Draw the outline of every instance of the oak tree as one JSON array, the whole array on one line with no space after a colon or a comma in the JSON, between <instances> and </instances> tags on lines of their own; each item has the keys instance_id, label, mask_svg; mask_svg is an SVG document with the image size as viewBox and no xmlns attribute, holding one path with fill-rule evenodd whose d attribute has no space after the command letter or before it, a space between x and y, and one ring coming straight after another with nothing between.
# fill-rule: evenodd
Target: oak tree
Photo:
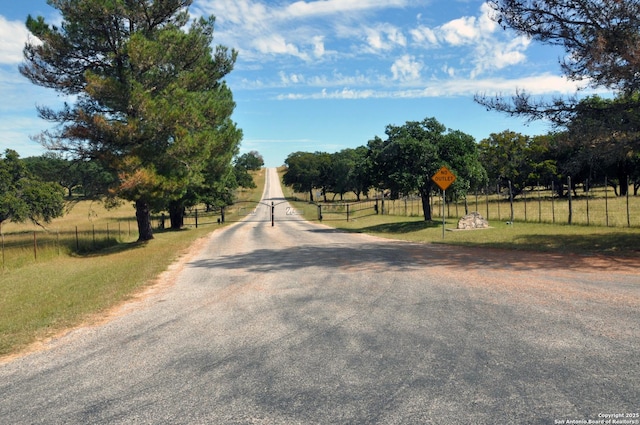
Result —
<instances>
[{"instance_id":1,"label":"oak tree","mask_svg":"<svg viewBox=\"0 0 640 425\"><path fill-rule=\"evenodd\" d=\"M422 121L410 121L401 126L388 125L386 129L387 138L383 140L377 137L369 142L370 155L373 172L372 180L378 188L390 189L392 197L418 193L422 201L424 218L426 222L432 219L430 204L430 198L434 185L431 178L441 166L447 166L457 177L455 189L459 195L465 196L469 188L481 185L486 179L486 172L479 161L477 148L474 138L459 131L449 130L434 118L427 118Z\"/></svg>"},{"instance_id":2,"label":"oak tree","mask_svg":"<svg viewBox=\"0 0 640 425\"><path fill-rule=\"evenodd\" d=\"M44 182L34 177L29 171L24 161L20 159L16 151L7 148L4 158L0 157L0 227L4 221L22 222L29 220L39 225L50 222L54 218L62 216L64 210L63 189L59 184L51 182Z\"/></svg>"}]
</instances>

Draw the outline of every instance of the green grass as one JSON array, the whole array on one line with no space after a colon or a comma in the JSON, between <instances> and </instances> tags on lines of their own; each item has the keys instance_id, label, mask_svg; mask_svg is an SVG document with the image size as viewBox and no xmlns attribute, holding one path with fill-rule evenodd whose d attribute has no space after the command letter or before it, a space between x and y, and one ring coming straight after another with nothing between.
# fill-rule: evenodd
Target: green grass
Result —
<instances>
[{"instance_id":1,"label":"green grass","mask_svg":"<svg viewBox=\"0 0 640 425\"><path fill-rule=\"evenodd\" d=\"M40 261L16 270L6 272L1 275L0 290L0 355L8 354L27 345L35 340L52 335L63 329L76 325L97 312L103 311L129 298L133 292L144 287L150 282L198 238L211 231L211 227L183 231L156 233L154 240L144 244L132 243L120 244L89 256L63 256L50 261Z\"/></svg>"},{"instance_id":2,"label":"green grass","mask_svg":"<svg viewBox=\"0 0 640 425\"><path fill-rule=\"evenodd\" d=\"M574 200L573 226L566 224L568 215L568 202L564 200L551 200L543 194L539 198L537 192L529 194L526 201L522 197L514 203L515 224L505 224L510 218L510 206L508 201L500 201L494 196L487 199L479 195L477 205L475 195L468 200L469 211L477 210L486 217L488 212L489 222L492 228L484 230L452 231L457 225L457 218L447 218L443 237L441 211L441 204L434 203L434 222L424 222L419 201L407 202L400 200L386 203L386 208L394 215L375 215L371 209L353 214L349 222L343 212L323 212L323 224L351 232L364 233L395 239L427 243L443 243L452 245L490 247L502 249L588 255L601 254L613 256L640 257L640 196L630 196L629 201L632 228L627 226L627 198L614 196L610 190L606 195L603 187L591 192L588 205L590 211L587 215L587 198L583 195ZM293 192L290 187L283 187L284 194L290 201L307 219L317 221L318 213L316 205L303 201L308 195ZM464 215L464 204L448 205L447 216L456 217ZM609 214L609 226L605 226L607 210ZM348 202L353 202L352 194L347 194ZM527 221L525 222L525 204Z\"/></svg>"},{"instance_id":3,"label":"green grass","mask_svg":"<svg viewBox=\"0 0 640 425\"><path fill-rule=\"evenodd\" d=\"M616 197L612 190L599 187L594 189L587 195L583 191L572 197L572 224L609 227L640 227L640 196ZM569 198L559 198L547 190L536 190L521 195L513 201L513 221L536 223L569 224ZM490 221L506 221L511 219L511 206L507 197L494 195L487 196L470 194L467 201L469 211L477 211ZM419 198L414 197L409 199L387 200L385 204L385 210L392 215L411 217L422 217L422 205ZM461 217L465 210L464 199L457 202L448 202L446 206L446 217ZM441 217L442 205L440 196L434 196L431 207L435 218ZM288 187L284 192L288 198L305 200L310 196L306 193L294 193ZM346 193L345 202L356 202L353 193ZM329 194L327 199L331 202L333 195Z\"/></svg>"},{"instance_id":4,"label":"green grass","mask_svg":"<svg viewBox=\"0 0 640 425\"><path fill-rule=\"evenodd\" d=\"M457 219L447 219L443 238L443 226L440 217L428 222L421 217L416 216L376 215L371 212L365 212L369 215L357 215L348 222L344 213L323 213L323 224L351 232L364 233L390 238L415 242L434 243L442 243L465 246L480 246L515 250L549 252L586 255L601 254L617 256L640 256L640 228L590 226L516 222L508 225L505 221L490 221L491 228L483 230L456 231ZM292 201L293 206L302 212L306 219L317 221L317 207L306 202Z\"/></svg>"},{"instance_id":5,"label":"green grass","mask_svg":"<svg viewBox=\"0 0 640 425\"><path fill-rule=\"evenodd\" d=\"M78 325L125 301L153 282L155 278L192 245L194 241L219 228L215 225L174 231L155 231L153 240L146 243L137 243L137 228L127 241L117 241L99 250L81 255L65 250L39 255L36 261L32 258L20 266L8 268L0 272L0 357L18 352L36 341L52 336L64 330ZM87 212L96 210L96 206L81 202L74 207L75 212L52 223L50 227L58 226L62 228L77 223L84 226ZM102 209L92 216L93 223L115 222L134 215L131 205L109 211ZM263 172L256 176L257 189L238 193L240 199L259 198L264 184ZM9 233L7 237L36 231L26 223L3 227L3 232L13 229L15 233ZM28 251L32 248L19 248Z\"/></svg>"}]
</instances>

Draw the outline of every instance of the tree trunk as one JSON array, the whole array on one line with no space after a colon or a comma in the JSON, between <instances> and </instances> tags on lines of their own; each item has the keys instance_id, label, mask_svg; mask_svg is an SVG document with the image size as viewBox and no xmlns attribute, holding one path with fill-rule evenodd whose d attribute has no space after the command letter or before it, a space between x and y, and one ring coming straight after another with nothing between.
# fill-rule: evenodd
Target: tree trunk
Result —
<instances>
[{"instance_id":1,"label":"tree trunk","mask_svg":"<svg viewBox=\"0 0 640 425\"><path fill-rule=\"evenodd\" d=\"M184 225L184 218L185 208L181 203L177 202L171 202L169 206L170 224L172 230L180 230Z\"/></svg>"},{"instance_id":2,"label":"tree trunk","mask_svg":"<svg viewBox=\"0 0 640 425\"><path fill-rule=\"evenodd\" d=\"M628 189L628 176L624 169L621 168L623 167L619 167L618 170L618 179L620 186L620 191L619 196L623 197L627 195Z\"/></svg>"},{"instance_id":3,"label":"tree trunk","mask_svg":"<svg viewBox=\"0 0 640 425\"><path fill-rule=\"evenodd\" d=\"M138 227L139 235L138 242L142 242L154 239L151 223L149 203L147 201L138 199L135 204L136 210L136 216Z\"/></svg>"},{"instance_id":4,"label":"tree trunk","mask_svg":"<svg viewBox=\"0 0 640 425\"><path fill-rule=\"evenodd\" d=\"M430 201L429 191L427 190L425 191L421 191L421 195L423 211L425 221L431 221L432 219Z\"/></svg>"}]
</instances>

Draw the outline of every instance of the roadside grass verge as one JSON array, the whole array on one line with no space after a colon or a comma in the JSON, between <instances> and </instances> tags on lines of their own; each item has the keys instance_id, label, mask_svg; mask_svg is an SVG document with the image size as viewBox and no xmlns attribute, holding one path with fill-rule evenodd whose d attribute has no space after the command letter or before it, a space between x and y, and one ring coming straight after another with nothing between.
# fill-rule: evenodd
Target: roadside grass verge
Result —
<instances>
[{"instance_id":1,"label":"roadside grass verge","mask_svg":"<svg viewBox=\"0 0 640 425\"><path fill-rule=\"evenodd\" d=\"M331 216L325 217L322 223L329 226L351 232L372 234L377 236L414 242L439 243L463 246L489 247L502 249L588 255L601 254L616 256L640 256L640 228L617 228L597 226L547 224L516 222L508 224L504 221L490 221L490 229L478 230L456 231L457 219L446 219L444 238L441 219L427 222L421 217L413 217L371 214L366 216L356 217L348 221L344 219L336 219ZM310 203L290 200L291 204L309 220L318 221L316 207Z\"/></svg>"},{"instance_id":2,"label":"roadside grass verge","mask_svg":"<svg viewBox=\"0 0 640 425\"><path fill-rule=\"evenodd\" d=\"M126 243L111 247L87 256L63 256L50 261L40 261L3 274L0 287L0 356L9 354L25 347L34 341L54 335L67 328L72 327L88 319L93 315L106 310L130 298L132 294L146 286L192 244L194 240L212 231L212 227L173 232L154 233L155 239L147 243Z\"/></svg>"},{"instance_id":3,"label":"roadside grass verge","mask_svg":"<svg viewBox=\"0 0 640 425\"><path fill-rule=\"evenodd\" d=\"M149 286L160 273L187 251L194 241L222 227L217 225L188 228L178 231L154 231L154 240L144 243L137 243L137 228L127 240L117 240L111 245L83 255L65 250L54 255L44 255L19 267L0 271L0 358L23 350L33 343L47 338L80 324L100 318L100 314L132 298L134 294ZM134 215L133 208L129 205L113 210L100 211L99 220L111 220ZM258 172L255 177L257 189L240 191L237 196L242 199L262 194L264 182L264 172ZM95 212L96 204L90 207L81 201L76 212L62 218L65 223L74 223L73 214L76 218L84 216L92 207ZM15 225L14 230L20 232L30 225ZM50 227L60 225L54 221Z\"/></svg>"}]
</instances>

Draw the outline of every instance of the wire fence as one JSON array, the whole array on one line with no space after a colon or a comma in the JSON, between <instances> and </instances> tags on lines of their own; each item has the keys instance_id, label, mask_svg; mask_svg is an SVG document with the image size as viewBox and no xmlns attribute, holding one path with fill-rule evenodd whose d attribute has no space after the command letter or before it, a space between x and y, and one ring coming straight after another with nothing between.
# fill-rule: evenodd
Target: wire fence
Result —
<instances>
[{"instance_id":1,"label":"wire fence","mask_svg":"<svg viewBox=\"0 0 640 425\"><path fill-rule=\"evenodd\" d=\"M434 192L430 198L430 211L433 218L442 218L444 205L444 218L459 218L471 212L478 212L489 221L501 221L612 227L640 227L640 196L634 196L628 190L626 196L617 196L613 189L604 185L587 190L583 188L573 191L561 190L540 187L523 191L516 196L507 189L491 191L487 189L473 193L465 199L448 199L444 202L441 193ZM319 220L346 220L376 214L412 217L424 216L421 198L416 196L404 197L397 199L379 196L362 201L321 202L315 203Z\"/></svg>"},{"instance_id":2,"label":"wire fence","mask_svg":"<svg viewBox=\"0 0 640 425\"><path fill-rule=\"evenodd\" d=\"M441 194L434 193L429 206L433 219L442 218L444 205L444 218L459 218L473 211L480 213L489 221L523 222L613 227L640 227L640 196L631 195L619 196L608 186L602 185L588 190L571 191L563 190L564 196L559 196L557 190L541 187L524 191L515 196L507 190L479 191L463 199L443 201ZM45 230L25 231L6 234L0 229L2 269L15 268L38 261L66 254L85 255L116 244L135 240L139 237L136 220L132 218L104 223ZM414 196L395 199L380 196L358 201L308 203L300 213L321 221L340 220L350 220L379 214L412 217L423 216L422 199ZM219 223L226 220L231 221L243 219L258 203L252 206L242 203L223 209L190 211L185 217L185 226L195 226ZM164 230L168 217L162 214L152 217L152 227Z\"/></svg>"},{"instance_id":3,"label":"wire fence","mask_svg":"<svg viewBox=\"0 0 640 425\"><path fill-rule=\"evenodd\" d=\"M0 231L1 253L2 270L19 268L27 264L31 264L35 261L41 261L68 254L85 255L119 243L135 241L138 237L137 221L132 218L97 224L87 224L70 227L42 229L7 233ZM159 229L164 228L165 216L161 215L152 217L152 227Z\"/></svg>"}]
</instances>

